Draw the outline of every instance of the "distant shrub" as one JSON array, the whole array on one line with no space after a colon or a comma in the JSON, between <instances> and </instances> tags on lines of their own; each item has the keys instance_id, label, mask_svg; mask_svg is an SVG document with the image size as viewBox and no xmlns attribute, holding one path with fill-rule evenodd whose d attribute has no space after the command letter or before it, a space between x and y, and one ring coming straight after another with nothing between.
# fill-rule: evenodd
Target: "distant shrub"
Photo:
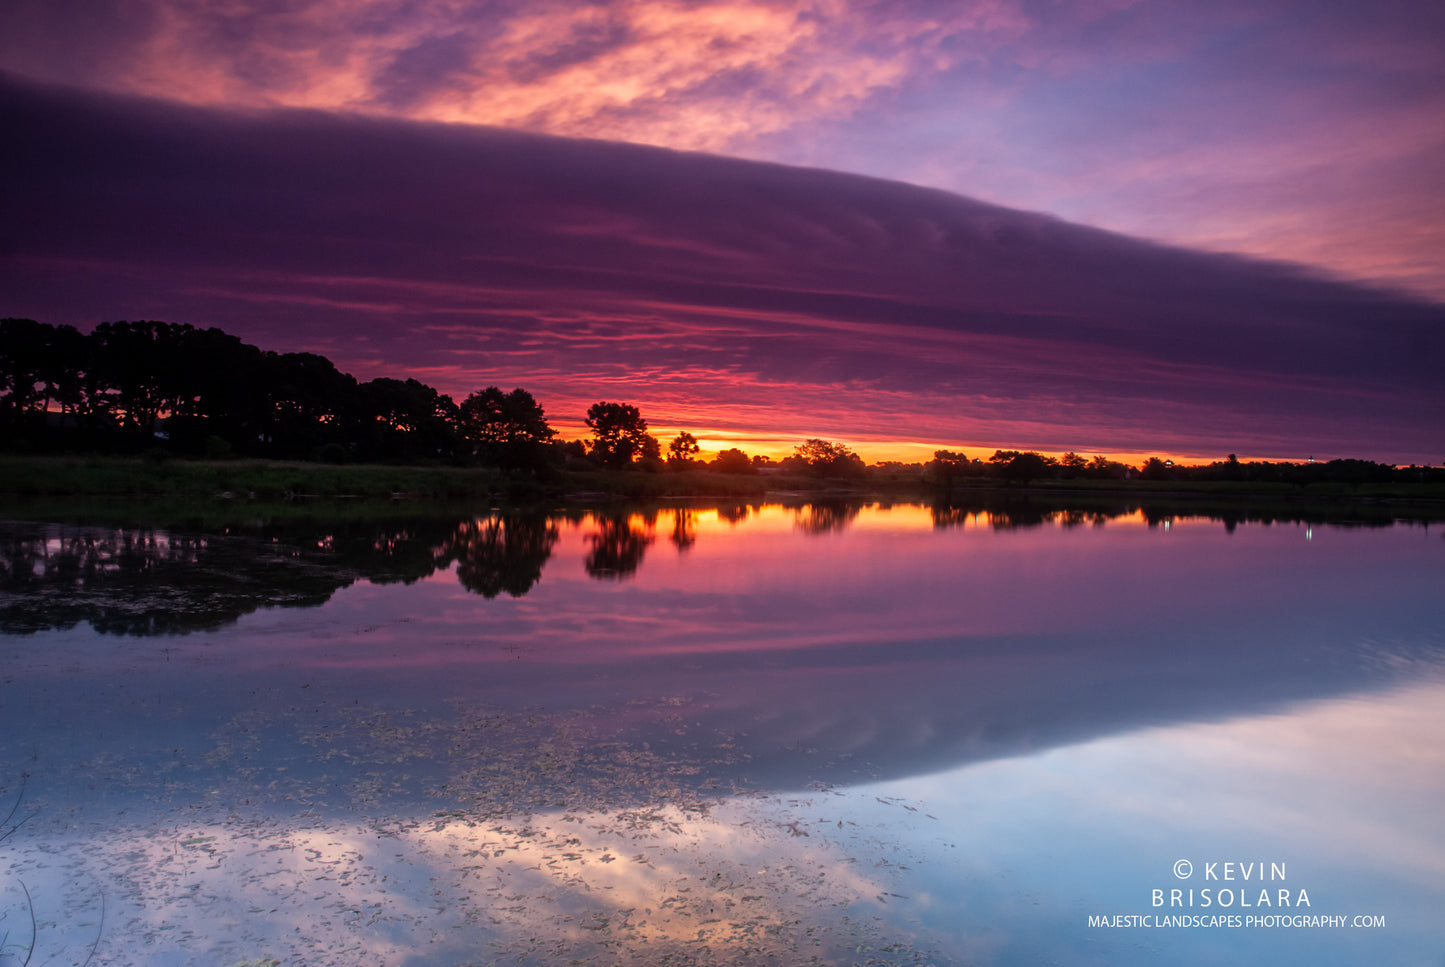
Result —
<instances>
[{"instance_id":1,"label":"distant shrub","mask_svg":"<svg viewBox=\"0 0 1445 967\"><path fill-rule=\"evenodd\" d=\"M717 472L727 474L750 474L756 472L754 465L745 452L736 448L729 448L718 453L711 466Z\"/></svg>"}]
</instances>

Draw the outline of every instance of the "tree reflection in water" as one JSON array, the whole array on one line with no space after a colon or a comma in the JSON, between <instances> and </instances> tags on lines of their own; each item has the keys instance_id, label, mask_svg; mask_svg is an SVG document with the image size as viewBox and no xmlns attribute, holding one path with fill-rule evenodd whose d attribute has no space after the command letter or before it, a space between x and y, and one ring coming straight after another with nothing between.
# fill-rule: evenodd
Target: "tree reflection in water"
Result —
<instances>
[{"instance_id":1,"label":"tree reflection in water","mask_svg":"<svg viewBox=\"0 0 1445 967\"><path fill-rule=\"evenodd\" d=\"M628 577L636 572L654 538L648 531L634 527L632 514L616 513L596 519L601 530L587 537L591 548L584 563L588 575L600 579L620 579Z\"/></svg>"},{"instance_id":2,"label":"tree reflection in water","mask_svg":"<svg viewBox=\"0 0 1445 967\"><path fill-rule=\"evenodd\" d=\"M719 518L733 525L741 523L749 517L753 509L750 504L742 503L736 504L724 504L717 507L716 511Z\"/></svg>"},{"instance_id":3,"label":"tree reflection in water","mask_svg":"<svg viewBox=\"0 0 1445 967\"><path fill-rule=\"evenodd\" d=\"M495 510L481 517L438 513L411 519L309 518L213 527L209 534L152 527L88 526L0 521L0 634L27 634L87 622L101 633L125 635L183 634L221 628L262 607L316 607L359 579L377 584L417 582L456 564L459 583L485 598L525 595L538 583L559 539L559 526L596 527L586 538L585 572L598 580L627 580L637 573L656 536L658 510L630 508L600 511L573 506L561 509ZM1142 502L1115 497L1079 498L1071 502L1049 501L1012 493L937 500L926 507L935 530L1102 526L1121 517L1139 515L1150 528L1189 518L1217 520L1231 533L1239 523L1306 523L1342 527L1392 527L1401 508L1372 504L1282 505L1280 509L1260 509L1232 503L1217 507L1180 501ZM871 503L858 497L772 505L793 515L795 527L807 535L843 534ZM682 553L708 537L696 507L673 507L669 540ZM735 526L762 512L765 504L729 503L715 507L717 520Z\"/></svg>"},{"instance_id":4,"label":"tree reflection in water","mask_svg":"<svg viewBox=\"0 0 1445 967\"><path fill-rule=\"evenodd\" d=\"M503 592L513 597L522 597L536 584L558 538L558 526L544 513L499 514L464 522L458 526L450 548L458 562L457 571L458 581L467 589L490 599Z\"/></svg>"},{"instance_id":5,"label":"tree reflection in water","mask_svg":"<svg viewBox=\"0 0 1445 967\"><path fill-rule=\"evenodd\" d=\"M696 530L697 516L696 511L690 508L675 508L673 512L673 528L670 539L680 552L685 552L697 542Z\"/></svg>"},{"instance_id":6,"label":"tree reflection in water","mask_svg":"<svg viewBox=\"0 0 1445 967\"><path fill-rule=\"evenodd\" d=\"M796 523L799 529L808 534L824 534L832 532L842 532L856 519L864 505L863 500L830 500L810 502L797 509L796 514Z\"/></svg>"},{"instance_id":7,"label":"tree reflection in water","mask_svg":"<svg viewBox=\"0 0 1445 967\"><path fill-rule=\"evenodd\" d=\"M265 605L316 606L361 576L355 569L322 562L334 556L330 549L278 544L240 537L185 535L150 529L80 528L32 524L7 524L0 528L0 632L24 635L46 629L65 629L85 621L102 634L135 635L183 634L222 627Z\"/></svg>"}]
</instances>

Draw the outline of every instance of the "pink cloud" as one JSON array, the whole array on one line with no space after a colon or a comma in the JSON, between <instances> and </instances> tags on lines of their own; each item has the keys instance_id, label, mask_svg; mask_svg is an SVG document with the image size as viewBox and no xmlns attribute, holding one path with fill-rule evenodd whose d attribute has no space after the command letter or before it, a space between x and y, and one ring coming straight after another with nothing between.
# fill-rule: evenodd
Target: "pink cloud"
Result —
<instances>
[{"instance_id":1,"label":"pink cloud","mask_svg":"<svg viewBox=\"0 0 1445 967\"><path fill-rule=\"evenodd\" d=\"M858 177L650 149L474 129L297 113L238 115L8 87L0 104L18 143L0 170L20 191L5 243L14 254L0 269L11 313L80 326L126 316L221 326L266 348L319 350L361 379L415 372L456 397L491 384L532 390L559 426L579 429L581 413L600 398L635 402L658 427L784 440L820 435L865 444L890 441L1060 450L1341 455L1437 461L1440 383L1430 363L1441 333L1438 306L1329 282L1283 267L1176 250L938 192Z\"/></svg>"},{"instance_id":2,"label":"pink cloud","mask_svg":"<svg viewBox=\"0 0 1445 967\"><path fill-rule=\"evenodd\" d=\"M1294 0L1212 5L1124 0L1032 5L1016 0L880 3L839 0L621 0L612 3L502 2L479 8L436 1L189 4L174 0L128 0L113 15L19 0L0 11L0 65L23 76L235 108L283 105L473 124L719 152L873 172L1168 241L1307 263L1441 297L1442 244L1432 203L1443 194L1431 163L1445 142L1440 15L1425 5L1375 4L1346 9Z\"/></svg>"},{"instance_id":3,"label":"pink cloud","mask_svg":"<svg viewBox=\"0 0 1445 967\"><path fill-rule=\"evenodd\" d=\"M766 132L789 129L820 116L844 116L853 106L901 83L914 71L944 69L961 55L943 42L964 33L1012 35L1023 26L1013 4L981 0L938 14L896 9L881 13L834 0L788 3L765 0L630 0L602 5L561 2L494 4L481 11L433 0L410 4L404 9L321 0L279 8L241 3L219 7L158 1L146 4L148 28L122 37L123 51L100 66L71 61L52 33L70 29L40 14L10 20L25 41L5 49L6 58L30 76L59 80L82 76L108 89L228 106L288 106L352 110L710 150L730 148Z\"/></svg>"}]
</instances>

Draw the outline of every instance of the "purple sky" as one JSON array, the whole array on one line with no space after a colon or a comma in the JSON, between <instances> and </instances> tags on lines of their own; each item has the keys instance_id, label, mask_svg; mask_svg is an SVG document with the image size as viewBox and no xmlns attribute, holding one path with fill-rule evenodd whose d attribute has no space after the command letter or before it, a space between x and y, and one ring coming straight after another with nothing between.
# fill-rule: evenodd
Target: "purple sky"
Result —
<instances>
[{"instance_id":1,"label":"purple sky","mask_svg":"<svg viewBox=\"0 0 1445 967\"><path fill-rule=\"evenodd\" d=\"M659 429L690 428L712 444L775 450L800 435L846 440L867 454L926 457L934 446L1012 446L1091 453L1368 458L1438 463L1445 457L1445 308L1445 6L1419 3L699 3L183 2L12 1L0 8L0 64L7 142L0 250L0 313L82 325L141 316L224 327L268 349L318 349L361 378L410 372L457 396L490 382L531 388L557 422L574 426L594 399L636 401ZM1062 219L1178 246L1295 262L1299 268L1187 252L1075 226Z\"/></svg>"}]
</instances>

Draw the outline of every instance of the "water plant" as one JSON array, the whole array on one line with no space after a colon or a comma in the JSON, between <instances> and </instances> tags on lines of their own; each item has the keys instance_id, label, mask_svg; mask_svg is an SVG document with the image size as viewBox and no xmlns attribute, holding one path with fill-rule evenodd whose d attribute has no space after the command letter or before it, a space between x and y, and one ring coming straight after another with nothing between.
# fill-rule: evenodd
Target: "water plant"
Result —
<instances>
[{"instance_id":1,"label":"water plant","mask_svg":"<svg viewBox=\"0 0 1445 967\"><path fill-rule=\"evenodd\" d=\"M24 898L24 913L29 923L29 935L27 941L11 943L8 927L0 933L0 967L14 963L24 967L29 967L38 948L39 936L34 900L24 879L16 879ZM14 800L4 819L0 821L0 843L4 842L16 833L23 825L36 815L36 811L27 812L17 820L16 815L21 812L28 784L29 773L22 773L20 785ZM96 935L84 960L80 962L79 967L87 967L95 958L99 943L104 931L105 907L104 891L100 891L101 904L100 917ZM9 919L10 911L0 909L0 925Z\"/></svg>"}]
</instances>

